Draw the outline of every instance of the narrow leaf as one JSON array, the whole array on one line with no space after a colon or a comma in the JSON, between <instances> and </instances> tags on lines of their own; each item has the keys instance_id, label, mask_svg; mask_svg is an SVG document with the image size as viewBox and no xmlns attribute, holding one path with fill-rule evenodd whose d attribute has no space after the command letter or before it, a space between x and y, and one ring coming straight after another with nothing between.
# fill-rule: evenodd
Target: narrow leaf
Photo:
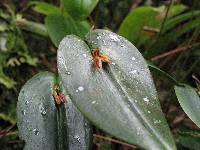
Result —
<instances>
[{"instance_id":1,"label":"narrow leaf","mask_svg":"<svg viewBox=\"0 0 200 150\"><path fill-rule=\"evenodd\" d=\"M56 14L60 13L60 9L57 7L51 4L45 2L33 1L35 2L30 2L29 5L33 5L33 10L44 15Z\"/></svg>"}]
</instances>

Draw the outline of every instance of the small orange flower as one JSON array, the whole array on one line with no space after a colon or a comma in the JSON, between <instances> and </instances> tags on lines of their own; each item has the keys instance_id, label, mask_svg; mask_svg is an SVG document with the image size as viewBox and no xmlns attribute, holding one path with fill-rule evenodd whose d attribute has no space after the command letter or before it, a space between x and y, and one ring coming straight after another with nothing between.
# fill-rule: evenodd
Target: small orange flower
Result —
<instances>
[{"instance_id":1,"label":"small orange flower","mask_svg":"<svg viewBox=\"0 0 200 150\"><path fill-rule=\"evenodd\" d=\"M100 50L97 48L96 48L92 50L92 55L94 63L97 69L102 69L102 65L103 61L105 63L111 63L110 58L106 55L104 55L100 54Z\"/></svg>"},{"instance_id":2,"label":"small orange flower","mask_svg":"<svg viewBox=\"0 0 200 150\"><path fill-rule=\"evenodd\" d=\"M59 104L65 103L63 104L67 103L67 100L65 96L60 90L59 86L57 85L55 85L54 88L53 96L56 103L56 104L61 105Z\"/></svg>"}]
</instances>

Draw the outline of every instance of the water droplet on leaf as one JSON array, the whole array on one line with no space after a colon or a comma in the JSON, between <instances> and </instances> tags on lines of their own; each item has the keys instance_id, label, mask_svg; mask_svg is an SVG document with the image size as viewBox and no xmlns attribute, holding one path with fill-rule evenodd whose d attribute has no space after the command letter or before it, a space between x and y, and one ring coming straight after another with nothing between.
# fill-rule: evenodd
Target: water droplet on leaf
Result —
<instances>
[{"instance_id":1,"label":"water droplet on leaf","mask_svg":"<svg viewBox=\"0 0 200 150\"><path fill-rule=\"evenodd\" d=\"M96 102L97 101L92 101L92 104L95 104Z\"/></svg>"},{"instance_id":2,"label":"water droplet on leaf","mask_svg":"<svg viewBox=\"0 0 200 150\"><path fill-rule=\"evenodd\" d=\"M80 144L81 140L80 137L77 135L75 135L74 137Z\"/></svg>"},{"instance_id":3,"label":"water droplet on leaf","mask_svg":"<svg viewBox=\"0 0 200 150\"><path fill-rule=\"evenodd\" d=\"M78 88L79 91L83 91L84 89L84 87L80 86Z\"/></svg>"},{"instance_id":4,"label":"water droplet on leaf","mask_svg":"<svg viewBox=\"0 0 200 150\"><path fill-rule=\"evenodd\" d=\"M135 57L133 57L130 59L134 61L135 59Z\"/></svg>"},{"instance_id":5,"label":"water droplet on leaf","mask_svg":"<svg viewBox=\"0 0 200 150\"><path fill-rule=\"evenodd\" d=\"M68 70L66 73L67 75L71 75L71 74Z\"/></svg>"},{"instance_id":6,"label":"water droplet on leaf","mask_svg":"<svg viewBox=\"0 0 200 150\"><path fill-rule=\"evenodd\" d=\"M149 99L146 97L142 99L148 104L149 103Z\"/></svg>"},{"instance_id":7,"label":"water droplet on leaf","mask_svg":"<svg viewBox=\"0 0 200 150\"><path fill-rule=\"evenodd\" d=\"M33 129L33 132L35 135L39 135L39 130L37 129Z\"/></svg>"},{"instance_id":8,"label":"water droplet on leaf","mask_svg":"<svg viewBox=\"0 0 200 150\"><path fill-rule=\"evenodd\" d=\"M44 107L42 106L41 105L40 111L42 115L46 115L47 112L46 111Z\"/></svg>"},{"instance_id":9,"label":"water droplet on leaf","mask_svg":"<svg viewBox=\"0 0 200 150\"><path fill-rule=\"evenodd\" d=\"M27 99L25 102L26 106L29 102Z\"/></svg>"}]
</instances>

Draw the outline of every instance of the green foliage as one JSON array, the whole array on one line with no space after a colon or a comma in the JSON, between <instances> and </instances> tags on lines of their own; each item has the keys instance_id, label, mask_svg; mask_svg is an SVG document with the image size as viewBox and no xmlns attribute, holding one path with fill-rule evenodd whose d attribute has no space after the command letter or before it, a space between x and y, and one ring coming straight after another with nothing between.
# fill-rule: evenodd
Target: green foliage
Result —
<instances>
[{"instance_id":1,"label":"green foliage","mask_svg":"<svg viewBox=\"0 0 200 150\"><path fill-rule=\"evenodd\" d=\"M143 6L145 7L140 7L136 9L135 9L131 12L129 14L125 19L121 25L119 29L119 34L120 34L125 37L138 46L140 46L144 44L144 43L147 44L149 43L146 41L152 40L152 36L150 32L149 34L148 31L145 31L145 26L146 28L155 29L158 33L167 12L167 7L158 7L158 8L147 6ZM176 6L171 6L169 10L168 19L179 14L185 10L187 8L183 5L174 5Z\"/></svg>"},{"instance_id":2,"label":"green foliage","mask_svg":"<svg viewBox=\"0 0 200 150\"><path fill-rule=\"evenodd\" d=\"M0 16L0 83L7 87L9 89L14 87L17 83L17 82L12 79L12 77L7 76L4 71L5 70L9 67L14 67L19 66L24 63L28 63L30 65L34 66L36 65L38 60L32 56L31 56L25 43L20 30L17 26L17 25L16 21L19 16L14 14L15 13L4 12L1 9Z\"/></svg>"},{"instance_id":3,"label":"green foliage","mask_svg":"<svg viewBox=\"0 0 200 150\"><path fill-rule=\"evenodd\" d=\"M162 149L169 150L176 149L174 142L165 119L162 112L157 98L157 94L145 61L137 49L129 42L125 39L107 30L95 30L88 33L85 40L87 44L78 37L71 35L64 38L59 45L58 56L58 70L66 90L69 94L73 102L88 119L101 129L118 138L141 147L148 150ZM112 64L99 71L91 68L92 64L91 59L92 59L91 52L92 48L99 48L102 53L110 57ZM120 54L123 50L123 55Z\"/></svg>"},{"instance_id":4,"label":"green foliage","mask_svg":"<svg viewBox=\"0 0 200 150\"><path fill-rule=\"evenodd\" d=\"M70 0L61 0L65 11L66 11L76 20L82 20L87 18L95 7L97 5L98 1L99 0L72 0L74 1Z\"/></svg>"},{"instance_id":5,"label":"green foliage","mask_svg":"<svg viewBox=\"0 0 200 150\"><path fill-rule=\"evenodd\" d=\"M91 129L89 123L81 114L71 102L71 101L68 97L66 107L62 104L56 106L54 99L52 95L55 91L54 92L54 87L57 81L55 75L47 72L43 72L36 75L26 83L20 92L18 99L17 111L18 125L20 136L25 142L25 150L35 149L40 150L44 149L53 150L62 150L66 149L73 150L88 150L90 146L91 139L90 135ZM63 91L64 95L66 93Z\"/></svg>"},{"instance_id":6,"label":"green foliage","mask_svg":"<svg viewBox=\"0 0 200 150\"><path fill-rule=\"evenodd\" d=\"M192 120L193 120L196 125L200 127L200 115L199 117L200 111L200 100L199 96L193 88L187 85L185 85L182 87L175 86L175 89L176 95L180 104L185 112L191 119Z\"/></svg>"},{"instance_id":7,"label":"green foliage","mask_svg":"<svg viewBox=\"0 0 200 150\"><path fill-rule=\"evenodd\" d=\"M73 19L68 15L52 14L50 15L48 15L45 20L45 25L47 29L49 35L51 39L56 46L58 46L63 37L64 37L69 34L78 34L77 32L77 28L75 23Z\"/></svg>"},{"instance_id":8,"label":"green foliage","mask_svg":"<svg viewBox=\"0 0 200 150\"><path fill-rule=\"evenodd\" d=\"M66 15L56 14L51 14L53 15L48 15L45 20L45 25L47 29L49 35L51 39L55 45L56 46L58 46L60 42L66 35L73 34L78 35L83 37L88 31L89 30L89 26L87 22L86 21L82 22L75 22L69 15L65 14ZM59 25L58 23L59 21Z\"/></svg>"},{"instance_id":9,"label":"green foliage","mask_svg":"<svg viewBox=\"0 0 200 150\"><path fill-rule=\"evenodd\" d=\"M86 19L87 18L84 18L80 21L76 21L76 19L74 15L73 17L73 12L76 12L76 14L86 15L88 13L94 9L90 8L96 6L96 5L98 1L90 1L90 3L87 2L89 1L80 1L81 3L79 5L75 5L74 7L71 6L70 9L67 9L69 5L75 4L75 3L79 1L73 1L67 2L68 1L63 1L63 5L67 7L65 12L62 11L63 8L59 9L58 7L42 2L32 2L29 4L34 6L33 9L37 12L42 13L40 14L46 15L45 22L45 26L52 41L56 47L58 46L62 38L66 36L66 35L73 34L83 37L89 30L90 26ZM75 6L77 6L83 8L82 12L78 13L76 11L76 7ZM40 33L40 29L39 32L35 32L37 33L46 35L46 32L44 32ZM91 7L87 7L90 6L92 6Z\"/></svg>"},{"instance_id":10,"label":"green foliage","mask_svg":"<svg viewBox=\"0 0 200 150\"><path fill-rule=\"evenodd\" d=\"M171 5L173 6L169 6L169 11L167 11L168 7L157 7L159 8L147 6L139 7L135 9L131 12L128 15L122 23L119 29L119 34L125 37L132 42L138 47L142 47L143 46L147 50L145 53L146 56L151 57L158 53L182 36L184 34L196 28L200 25L199 23L199 19L198 17L200 12L197 10L198 11L193 11L182 13L183 12L188 8L183 5ZM175 27L181 23L185 22L186 22L185 25L181 27ZM193 21L187 22L185 21L192 20L190 19L194 19ZM169 30L174 30L170 33Z\"/></svg>"},{"instance_id":11,"label":"green foliage","mask_svg":"<svg viewBox=\"0 0 200 150\"><path fill-rule=\"evenodd\" d=\"M35 2L30 2L29 5L32 6L33 6L33 10L44 15L57 14L61 12L59 8L55 6L45 2L33 1Z\"/></svg>"},{"instance_id":12,"label":"green foliage","mask_svg":"<svg viewBox=\"0 0 200 150\"><path fill-rule=\"evenodd\" d=\"M199 150L200 144L200 137L199 139L200 132L196 130L192 130L183 128L184 129L179 129L178 131L179 135L177 139L177 143L183 146L184 147L194 150Z\"/></svg>"},{"instance_id":13,"label":"green foliage","mask_svg":"<svg viewBox=\"0 0 200 150\"><path fill-rule=\"evenodd\" d=\"M147 62L150 69L150 70L155 71L156 71L157 75L160 75L168 79L170 79L168 80L175 84L178 85L179 85L179 82L173 77L159 68L150 62Z\"/></svg>"}]
</instances>

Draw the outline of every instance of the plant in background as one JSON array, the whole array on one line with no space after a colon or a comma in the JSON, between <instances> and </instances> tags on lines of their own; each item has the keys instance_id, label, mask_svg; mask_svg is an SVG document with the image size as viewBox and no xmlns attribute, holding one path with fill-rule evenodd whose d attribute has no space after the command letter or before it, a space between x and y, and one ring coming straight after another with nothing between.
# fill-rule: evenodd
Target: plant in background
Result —
<instances>
[{"instance_id":1,"label":"plant in background","mask_svg":"<svg viewBox=\"0 0 200 150\"><path fill-rule=\"evenodd\" d=\"M36 34L46 39L50 38L52 42L57 48L60 42L58 53L58 70L59 74L47 72L40 73L28 81L21 90L18 103L18 121L20 136L25 142L25 149L73 149L91 149L92 135L90 123L84 118L87 117L92 124L108 133L112 136L145 149L176 149L175 144L162 113L155 90L149 75L147 64L154 74L156 83L162 82L162 86L158 86L158 91L167 90L168 96L161 103L163 107L175 138L176 146L182 150L184 146L190 149L199 150L199 131L195 130L196 126L189 129L182 126L173 127L176 121L171 121L170 117L171 106L178 107L174 94L176 94L181 106L187 115L199 126L199 85L198 73L199 67L199 27L199 10L181 4L173 6L172 2L167 6L154 7L150 6L140 6L131 10L120 26L118 33L128 39L129 42L123 38L109 31L99 30L89 31L91 27L90 23L87 19L97 4L98 0L80 1L62 0L58 6L43 2L38 1L30 2L28 7L32 7L34 11L45 16L45 22L44 24L26 19L24 14L15 14L13 10L5 11L1 11L0 32L1 63L0 72L0 82L8 88L13 88L16 84L12 76L7 77L9 67L18 66L26 63L34 66L38 63L38 59L34 57L24 41L23 31ZM95 22L98 26L99 16L104 16L105 20L111 18L115 13L114 9L111 11L106 11L102 14L97 11L95 13ZM110 6L111 1L101 1L97 9L103 9L109 10ZM132 43L142 52L148 63L146 63L141 55L130 42ZM186 84L192 85L191 77L196 81L197 88L194 88ZM175 76L178 80L160 69L163 68ZM7 116L0 112L0 117L6 120ZM110 150L111 148L101 143L103 148ZM119 2L120 8L124 11L122 6L123 2ZM119 24L109 24L109 26L119 26ZM59 90L55 90L55 85L59 85ZM66 96L67 103L62 103L65 99L63 95ZM104 9L102 3L106 5ZM61 100L61 105L57 104ZM12 121L16 119L7 119Z\"/></svg>"}]
</instances>

